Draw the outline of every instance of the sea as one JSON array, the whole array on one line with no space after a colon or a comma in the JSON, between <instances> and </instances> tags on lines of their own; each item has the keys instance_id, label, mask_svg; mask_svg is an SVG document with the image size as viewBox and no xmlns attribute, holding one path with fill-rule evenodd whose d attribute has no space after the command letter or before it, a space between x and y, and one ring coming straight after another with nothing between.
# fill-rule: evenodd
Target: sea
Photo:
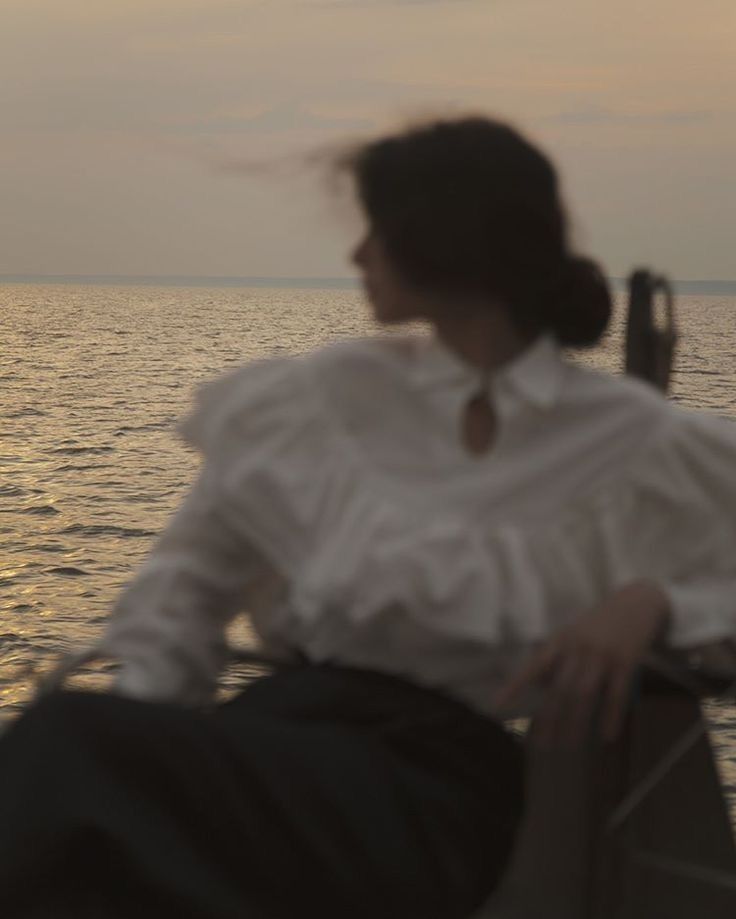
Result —
<instances>
[{"instance_id":1,"label":"sea","mask_svg":"<svg viewBox=\"0 0 736 919\"><path fill-rule=\"evenodd\" d=\"M360 288L332 280L211 282L130 283L117 279L36 283L0 282L0 721L13 719L30 700L38 679L65 653L80 650L98 637L117 594L143 561L155 537L179 503L196 473L198 458L177 436L177 422L187 413L198 385L237 365L262 356L299 353L345 336L390 334L374 326ZM736 284L681 286L676 305L679 338L670 396L679 404L736 420ZM736 827L736 706L713 701L705 708ZM600 346L573 359L615 373L622 373L626 294L617 284L615 321ZM256 671L240 664L223 675L223 692L232 691ZM100 687L109 676L103 665L81 674L81 685ZM252 639L245 620L233 624L231 640L246 647Z\"/></svg>"}]
</instances>

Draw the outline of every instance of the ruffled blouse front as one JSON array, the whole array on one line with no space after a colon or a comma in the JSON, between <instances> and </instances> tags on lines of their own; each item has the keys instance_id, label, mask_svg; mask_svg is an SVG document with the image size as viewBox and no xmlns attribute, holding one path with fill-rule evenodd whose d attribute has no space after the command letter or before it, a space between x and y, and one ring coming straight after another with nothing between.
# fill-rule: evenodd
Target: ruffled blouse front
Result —
<instances>
[{"instance_id":1,"label":"ruffled blouse front","mask_svg":"<svg viewBox=\"0 0 736 919\"><path fill-rule=\"evenodd\" d=\"M144 567L118 601L102 641L102 649L124 661L117 689L133 696L195 703L208 700L225 657L224 626L239 612L247 612L265 652L387 671L445 691L488 713L495 688L531 648L561 626L593 610L614 589L639 578L657 581L671 597L671 645L684 648L736 635L736 425L717 417L678 409L645 384L589 371L565 362L551 338L543 337L487 381L499 428L491 450L480 456L466 452L461 437L463 409L480 384L479 374L435 340L422 338L349 340L299 357L281 357L252 363L204 387L182 433L204 456L199 479L162 535Z\"/></svg>"}]
</instances>

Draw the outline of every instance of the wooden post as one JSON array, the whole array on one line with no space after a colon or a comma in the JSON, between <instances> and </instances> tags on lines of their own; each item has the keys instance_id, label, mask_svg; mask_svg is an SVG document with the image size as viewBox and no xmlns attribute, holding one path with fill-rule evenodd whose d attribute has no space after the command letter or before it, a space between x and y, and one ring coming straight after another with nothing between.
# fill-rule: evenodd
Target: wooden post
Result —
<instances>
[{"instance_id":1,"label":"wooden post","mask_svg":"<svg viewBox=\"0 0 736 919\"><path fill-rule=\"evenodd\" d=\"M629 299L625 351L625 372L650 382L665 393L668 388L673 362L677 334L674 312L674 298L671 286L666 278L655 276L646 269L638 269L629 277ZM664 299L664 323L658 324L655 314L655 298L659 293Z\"/></svg>"}]
</instances>

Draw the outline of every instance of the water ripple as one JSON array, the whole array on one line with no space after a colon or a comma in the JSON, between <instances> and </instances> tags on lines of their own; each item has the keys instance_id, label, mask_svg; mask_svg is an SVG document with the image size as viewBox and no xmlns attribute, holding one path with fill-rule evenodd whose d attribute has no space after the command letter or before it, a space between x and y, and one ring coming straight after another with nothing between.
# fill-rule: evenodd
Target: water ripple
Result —
<instances>
[{"instance_id":1,"label":"water ripple","mask_svg":"<svg viewBox=\"0 0 736 919\"><path fill-rule=\"evenodd\" d=\"M106 454L114 452L115 448L108 446L81 446L79 447L66 447L50 449L45 452L53 454L73 455L84 454Z\"/></svg>"},{"instance_id":2,"label":"water ripple","mask_svg":"<svg viewBox=\"0 0 736 919\"><path fill-rule=\"evenodd\" d=\"M44 417L47 413L40 410L34 407L27 407L6 413L4 417L10 419L14 419L28 417Z\"/></svg>"},{"instance_id":3,"label":"water ripple","mask_svg":"<svg viewBox=\"0 0 736 919\"><path fill-rule=\"evenodd\" d=\"M75 534L92 537L102 536L118 536L124 538L131 538L152 537L156 535L155 531L137 528L132 528L115 525L73 524L59 531L60 534Z\"/></svg>"},{"instance_id":4,"label":"water ripple","mask_svg":"<svg viewBox=\"0 0 736 919\"><path fill-rule=\"evenodd\" d=\"M20 497L26 494L26 490L19 486L7 484L9 485L0 485L0 497Z\"/></svg>"},{"instance_id":5,"label":"water ripple","mask_svg":"<svg viewBox=\"0 0 736 919\"><path fill-rule=\"evenodd\" d=\"M56 567L50 567L46 569L46 573L53 574L69 577L86 576L90 573L82 569L71 566L58 566Z\"/></svg>"}]
</instances>

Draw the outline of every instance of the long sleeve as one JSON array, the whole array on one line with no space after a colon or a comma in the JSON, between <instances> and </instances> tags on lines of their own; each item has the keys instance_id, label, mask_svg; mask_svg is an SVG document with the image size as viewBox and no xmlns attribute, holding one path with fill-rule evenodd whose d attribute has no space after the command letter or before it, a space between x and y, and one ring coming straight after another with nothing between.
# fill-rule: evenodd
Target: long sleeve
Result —
<instances>
[{"instance_id":1,"label":"long sleeve","mask_svg":"<svg viewBox=\"0 0 736 919\"><path fill-rule=\"evenodd\" d=\"M229 620L242 609L245 589L258 563L245 544L227 525L218 511L210 481L211 477L206 465L197 482L166 528L140 572L119 598L110 618L99 650L123 664L114 688L120 694L144 699L177 701L187 704L202 704L210 699L226 654L224 631Z\"/></svg>"},{"instance_id":2,"label":"long sleeve","mask_svg":"<svg viewBox=\"0 0 736 919\"><path fill-rule=\"evenodd\" d=\"M663 586L670 600L671 625L668 643L677 648L691 648L726 639L736 640L736 575L719 577L694 579L683 582L665 582Z\"/></svg>"},{"instance_id":3,"label":"long sleeve","mask_svg":"<svg viewBox=\"0 0 736 919\"><path fill-rule=\"evenodd\" d=\"M682 413L679 424L673 428L667 458L660 454L659 463L650 465L641 515L647 513L652 522L648 538L640 542L640 551L650 558L665 553L672 559L670 571L659 579L670 599L671 619L669 643L676 648L688 648L736 638L736 457L736 425L721 418L697 413ZM647 530L643 519L638 529Z\"/></svg>"}]
</instances>

